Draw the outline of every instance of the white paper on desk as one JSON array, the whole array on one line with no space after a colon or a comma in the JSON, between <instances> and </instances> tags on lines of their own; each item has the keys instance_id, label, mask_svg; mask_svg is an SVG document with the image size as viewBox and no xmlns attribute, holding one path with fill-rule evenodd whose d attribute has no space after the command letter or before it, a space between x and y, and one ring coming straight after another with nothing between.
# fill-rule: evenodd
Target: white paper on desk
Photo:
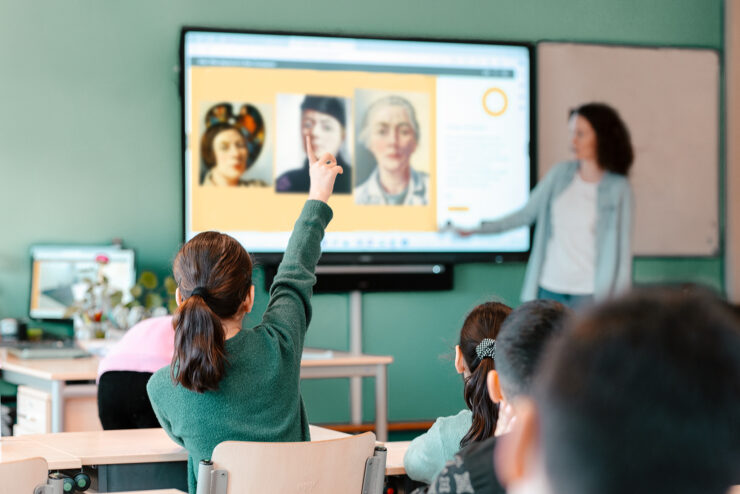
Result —
<instances>
[{"instance_id":1,"label":"white paper on desk","mask_svg":"<svg viewBox=\"0 0 740 494\"><path fill-rule=\"evenodd\" d=\"M302 360L316 360L329 359L333 358L333 350L309 349L304 349L302 355Z\"/></svg>"}]
</instances>

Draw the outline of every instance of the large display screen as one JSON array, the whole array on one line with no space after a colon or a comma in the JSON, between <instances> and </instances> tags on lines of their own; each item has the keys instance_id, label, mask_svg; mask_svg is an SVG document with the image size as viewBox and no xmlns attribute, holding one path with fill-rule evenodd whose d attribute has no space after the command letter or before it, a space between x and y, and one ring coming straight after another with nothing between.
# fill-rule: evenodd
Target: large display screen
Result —
<instances>
[{"instance_id":1,"label":"large display screen","mask_svg":"<svg viewBox=\"0 0 740 494\"><path fill-rule=\"evenodd\" d=\"M327 37L300 35L207 31L187 28L182 35L184 122L184 215L186 240L205 230L220 230L237 238L250 252L268 255L282 253L308 190L307 162L304 142L308 135L317 154L332 152L346 172L338 178L330 204L336 212L322 244L326 259L356 259L469 258L528 253L530 242L529 227L494 235L459 236L450 226L466 229L520 208L528 199L531 183L531 60L528 46L454 42Z\"/></svg>"}]
</instances>

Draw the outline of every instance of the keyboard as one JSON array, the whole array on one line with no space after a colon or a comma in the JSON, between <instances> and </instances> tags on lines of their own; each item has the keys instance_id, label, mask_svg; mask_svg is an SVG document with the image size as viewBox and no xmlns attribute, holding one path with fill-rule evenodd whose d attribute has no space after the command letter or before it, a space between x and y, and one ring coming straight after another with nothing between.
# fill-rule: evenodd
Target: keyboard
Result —
<instances>
[{"instance_id":1,"label":"keyboard","mask_svg":"<svg viewBox=\"0 0 740 494\"><path fill-rule=\"evenodd\" d=\"M7 349L8 353L22 359L62 359L87 357L92 354L76 346L71 342L55 341L57 342L20 342L12 346Z\"/></svg>"}]
</instances>

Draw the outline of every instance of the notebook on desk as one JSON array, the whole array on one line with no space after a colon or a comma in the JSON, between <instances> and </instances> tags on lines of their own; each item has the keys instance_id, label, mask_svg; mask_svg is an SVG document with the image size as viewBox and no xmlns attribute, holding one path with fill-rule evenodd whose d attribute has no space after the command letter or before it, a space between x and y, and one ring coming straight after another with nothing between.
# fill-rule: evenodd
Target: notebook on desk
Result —
<instances>
[{"instance_id":1,"label":"notebook on desk","mask_svg":"<svg viewBox=\"0 0 740 494\"><path fill-rule=\"evenodd\" d=\"M83 349L78 347L72 342L52 341L54 342L21 342L7 348L8 353L22 359L57 359L80 358L92 355Z\"/></svg>"}]
</instances>

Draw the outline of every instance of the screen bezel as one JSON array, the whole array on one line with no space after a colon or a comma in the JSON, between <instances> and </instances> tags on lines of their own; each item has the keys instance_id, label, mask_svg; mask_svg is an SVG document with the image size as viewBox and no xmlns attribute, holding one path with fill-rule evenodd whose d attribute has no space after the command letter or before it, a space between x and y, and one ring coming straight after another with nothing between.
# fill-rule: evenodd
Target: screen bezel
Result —
<instances>
[{"instance_id":1,"label":"screen bezel","mask_svg":"<svg viewBox=\"0 0 740 494\"><path fill-rule=\"evenodd\" d=\"M530 95L529 120L530 192L537 182L536 109L536 100L535 47L533 43L473 39L400 37L360 35L344 35L310 32L234 29L186 26L181 29L179 56L180 68L179 86L180 96L181 163L182 205L182 241L187 242L187 200L186 179L187 167L186 156L188 144L185 117L186 94L185 81L185 39L187 34L192 32L209 33L272 35L357 39L465 44L475 44L522 47L527 49L529 60L529 87ZM533 240L533 227L529 226L529 247L527 251L520 252L502 251L478 252L350 252L344 253L324 252L320 260L320 264L405 264L438 263L491 262L499 263L527 261L531 252ZM282 258L283 252L271 252L249 251L258 262L264 264L278 264Z\"/></svg>"}]
</instances>

